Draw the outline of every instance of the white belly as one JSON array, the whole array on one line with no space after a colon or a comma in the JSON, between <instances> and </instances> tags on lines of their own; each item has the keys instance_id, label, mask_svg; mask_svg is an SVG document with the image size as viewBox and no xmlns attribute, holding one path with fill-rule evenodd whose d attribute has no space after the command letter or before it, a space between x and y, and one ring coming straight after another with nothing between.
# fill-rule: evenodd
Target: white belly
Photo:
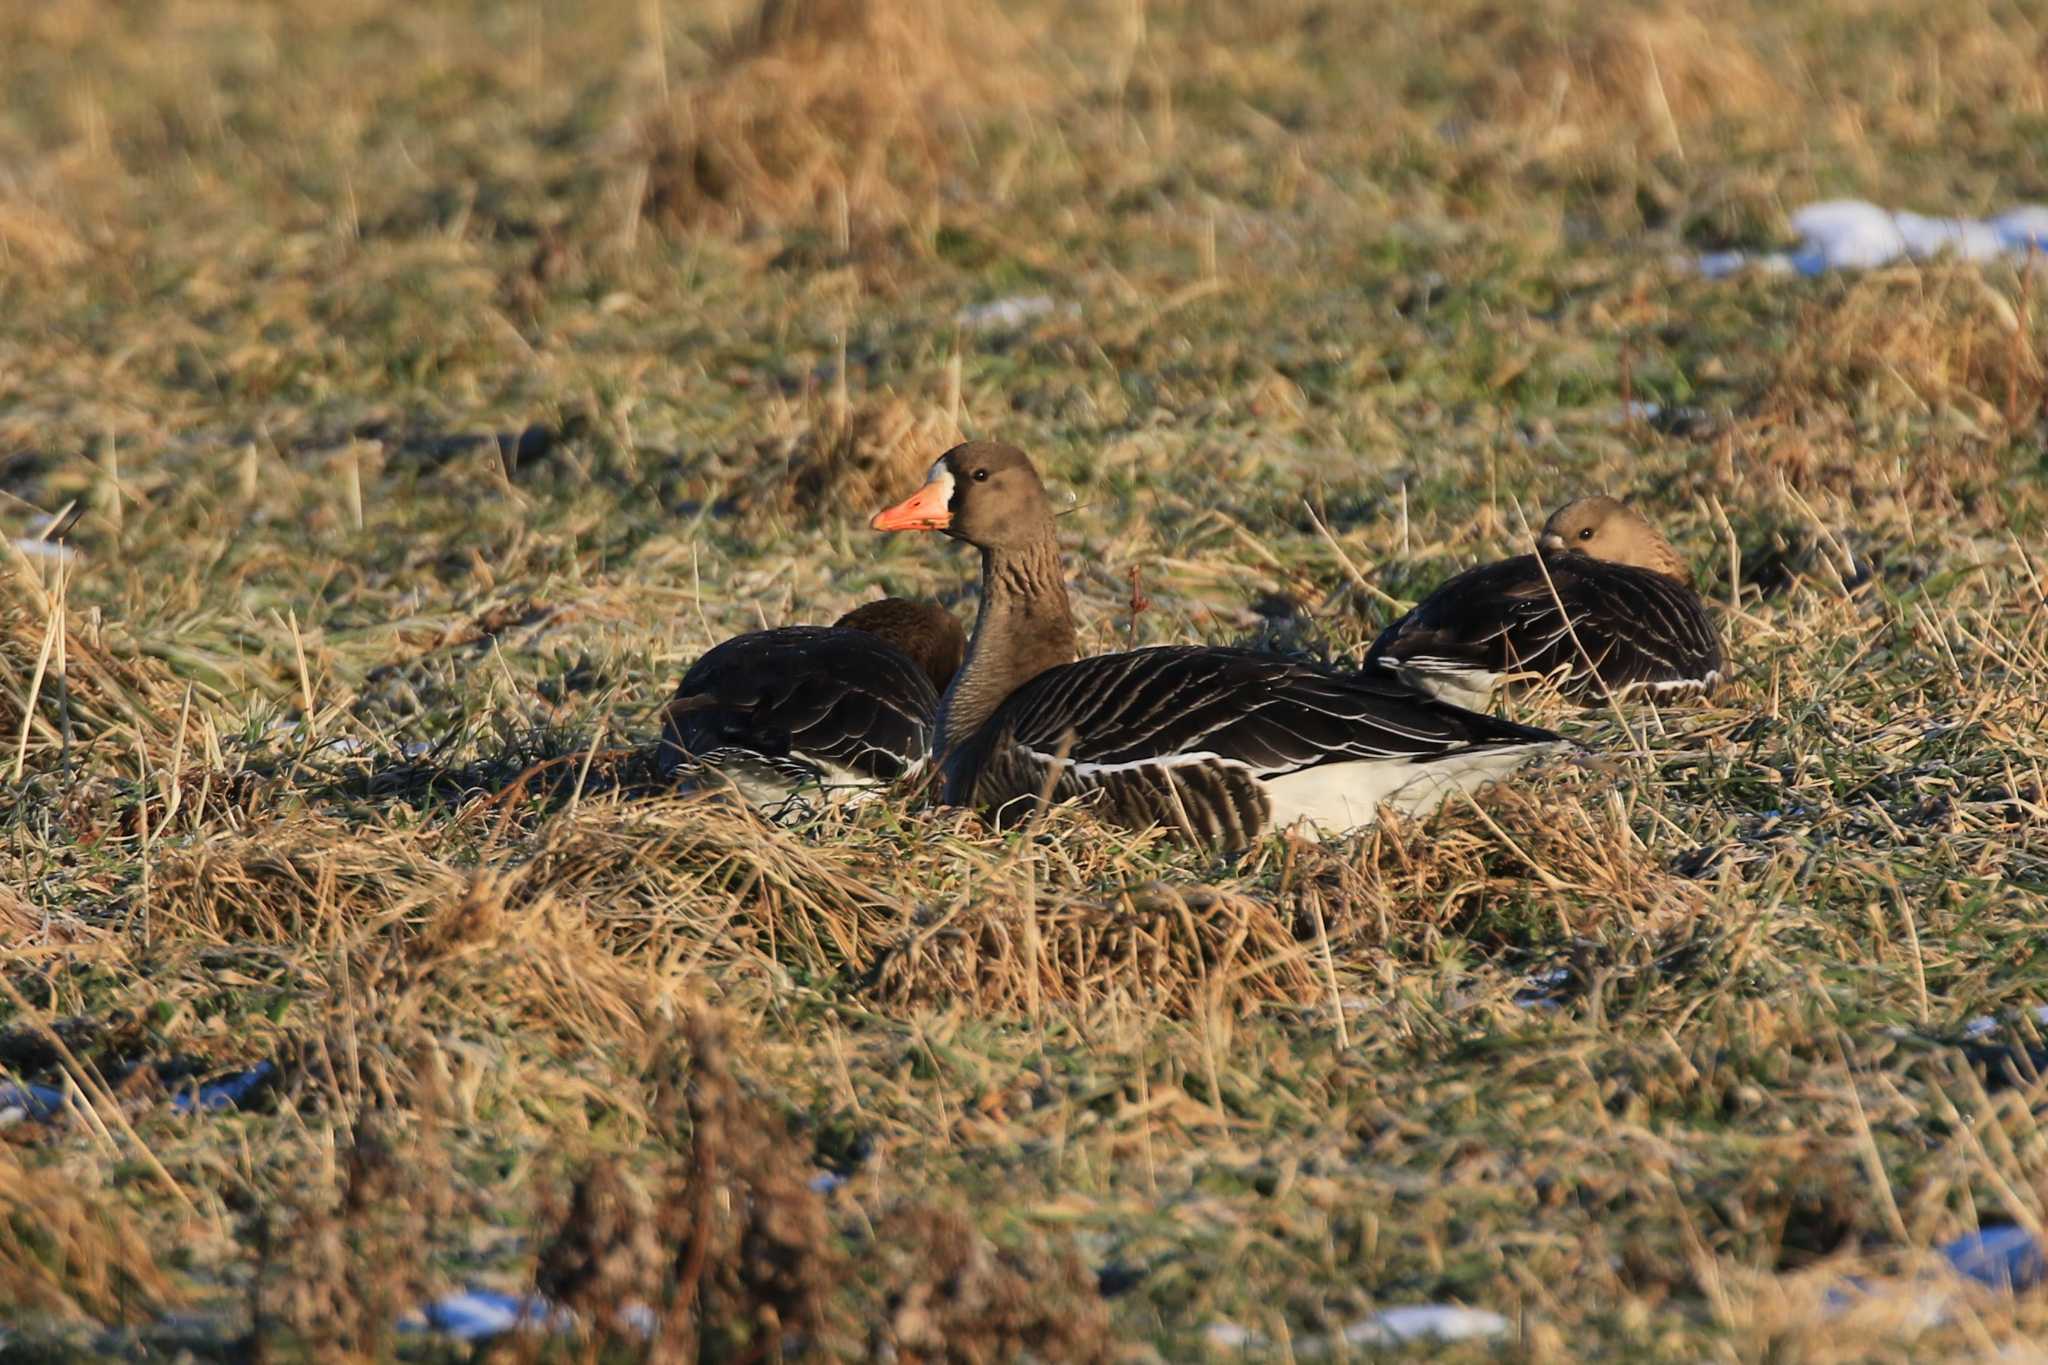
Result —
<instances>
[{"instance_id":1,"label":"white belly","mask_svg":"<svg viewBox=\"0 0 2048 1365\"><path fill-rule=\"evenodd\" d=\"M1271 826L1277 830L1301 823L1307 832L1338 833L1374 823L1383 804L1407 816L1428 813L1454 794L1473 792L1560 746L1556 740L1486 748L1423 763L1373 760L1326 764L1266 780L1262 784L1272 804Z\"/></svg>"}]
</instances>

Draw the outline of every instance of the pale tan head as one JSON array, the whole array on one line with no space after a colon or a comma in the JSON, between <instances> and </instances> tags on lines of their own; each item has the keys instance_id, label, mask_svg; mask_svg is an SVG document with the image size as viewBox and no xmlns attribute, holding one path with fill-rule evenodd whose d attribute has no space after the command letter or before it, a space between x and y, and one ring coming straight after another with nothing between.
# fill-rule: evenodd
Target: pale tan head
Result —
<instances>
[{"instance_id":1,"label":"pale tan head","mask_svg":"<svg viewBox=\"0 0 2048 1365\"><path fill-rule=\"evenodd\" d=\"M1690 571L1666 539L1626 502L1607 496L1591 496L1569 502L1550 515L1539 538L1539 546L1548 553L1577 552L1601 560L1629 565L1662 573L1683 582L1690 582Z\"/></svg>"}]
</instances>

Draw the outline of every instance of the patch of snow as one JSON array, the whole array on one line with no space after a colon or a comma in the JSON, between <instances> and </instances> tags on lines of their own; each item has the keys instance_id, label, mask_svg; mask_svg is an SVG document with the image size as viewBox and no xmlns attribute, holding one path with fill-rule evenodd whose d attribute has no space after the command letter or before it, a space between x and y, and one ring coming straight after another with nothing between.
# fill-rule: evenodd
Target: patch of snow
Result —
<instances>
[{"instance_id":1,"label":"patch of snow","mask_svg":"<svg viewBox=\"0 0 2048 1365\"><path fill-rule=\"evenodd\" d=\"M495 1291L471 1289L437 1299L416 1313L402 1317L397 1327L403 1332L431 1331L463 1341L478 1341L501 1335L522 1326L550 1325L564 1331L570 1324L566 1310L554 1310L539 1296L518 1296Z\"/></svg>"},{"instance_id":2,"label":"patch of snow","mask_svg":"<svg viewBox=\"0 0 2048 1365\"><path fill-rule=\"evenodd\" d=\"M1572 975L1568 968L1557 967L1534 973L1527 977L1523 988L1512 997L1512 1003L1523 1008L1558 1009L1562 1004L1557 994L1571 983Z\"/></svg>"},{"instance_id":3,"label":"patch of snow","mask_svg":"<svg viewBox=\"0 0 2048 1365\"><path fill-rule=\"evenodd\" d=\"M70 1103L69 1096L63 1091L42 1085L5 1083L0 1085L0 1126L6 1126L27 1119L41 1120L51 1118Z\"/></svg>"},{"instance_id":4,"label":"patch of snow","mask_svg":"<svg viewBox=\"0 0 2048 1365\"><path fill-rule=\"evenodd\" d=\"M2043 1248L2030 1232L2015 1225L1993 1225L1939 1247L1939 1253L1957 1273L1997 1291L2011 1293L2028 1289L2041 1282L2044 1276Z\"/></svg>"},{"instance_id":5,"label":"patch of snow","mask_svg":"<svg viewBox=\"0 0 2048 1365\"><path fill-rule=\"evenodd\" d=\"M1412 1305L1385 1310L1343 1329L1343 1341L1352 1346L1378 1346L1427 1341L1451 1342L1485 1339L1506 1335L1512 1327L1507 1318L1495 1312L1452 1305Z\"/></svg>"},{"instance_id":6,"label":"patch of snow","mask_svg":"<svg viewBox=\"0 0 2048 1365\"><path fill-rule=\"evenodd\" d=\"M2014 1294L2037 1287L2048 1275L2048 1260L2039 1241L2024 1229L2012 1224L1991 1225L1934 1249L1954 1274L1994 1293ZM1829 1290L1823 1300L1823 1313L1832 1317L1878 1301L1903 1310L1903 1324L1915 1330L1927 1330L1947 1323L1955 1317L1961 1285L1922 1277L1903 1282L1871 1282L1855 1277Z\"/></svg>"},{"instance_id":7,"label":"patch of snow","mask_svg":"<svg viewBox=\"0 0 2048 1365\"><path fill-rule=\"evenodd\" d=\"M12 543L15 549L27 557L55 563L71 564L79 558L78 553L64 542L23 537L13 539Z\"/></svg>"},{"instance_id":8,"label":"patch of snow","mask_svg":"<svg viewBox=\"0 0 2048 1365\"><path fill-rule=\"evenodd\" d=\"M1791 215L1791 225L1801 241L1788 252L1719 251L1700 254L1691 263L1706 278L1721 278L1745 269L1815 276L1832 271L1874 269L1903 259L1928 260L1948 252L1963 260L2023 259L2031 253L2048 250L2048 205L2021 205L1987 220L1889 210L1861 200L1833 200L1808 205Z\"/></svg>"},{"instance_id":9,"label":"patch of snow","mask_svg":"<svg viewBox=\"0 0 2048 1365\"><path fill-rule=\"evenodd\" d=\"M963 327L976 330L1017 329L1032 320L1052 313L1056 306L1053 297L1045 294L1008 296L963 308L956 313L956 322Z\"/></svg>"},{"instance_id":10,"label":"patch of snow","mask_svg":"<svg viewBox=\"0 0 2048 1365\"><path fill-rule=\"evenodd\" d=\"M1289 1344L1296 1359L1331 1355L1334 1341L1347 1348L1384 1347L1430 1342L1444 1343L1490 1339L1506 1335L1512 1330L1509 1320L1496 1312L1453 1305L1425 1304L1388 1308L1343 1328L1334 1338L1314 1337L1296 1338ZM1212 1348L1234 1351L1262 1351L1272 1345L1264 1335L1230 1321L1217 1321L1205 1328L1205 1339Z\"/></svg>"},{"instance_id":11,"label":"patch of snow","mask_svg":"<svg viewBox=\"0 0 2048 1365\"><path fill-rule=\"evenodd\" d=\"M1263 1337L1236 1323L1224 1321L1210 1323L1204 1333L1205 1340L1213 1347L1226 1350L1252 1349L1266 1341Z\"/></svg>"},{"instance_id":12,"label":"patch of snow","mask_svg":"<svg viewBox=\"0 0 2048 1365\"><path fill-rule=\"evenodd\" d=\"M170 1106L176 1114L217 1113L240 1107L251 1095L276 1075L274 1064L266 1060L244 1072L171 1095ZM0 1128L29 1119L50 1120L78 1101L66 1091L50 1086L35 1084L0 1083Z\"/></svg>"},{"instance_id":13,"label":"patch of snow","mask_svg":"<svg viewBox=\"0 0 2048 1365\"><path fill-rule=\"evenodd\" d=\"M1990 224L2001 236L2009 248L2016 251L2033 250L2048 250L2048 205L2030 205L2011 210L1990 220Z\"/></svg>"},{"instance_id":14,"label":"patch of snow","mask_svg":"<svg viewBox=\"0 0 2048 1365\"><path fill-rule=\"evenodd\" d=\"M1982 1041L2000 1032L2005 1026L1995 1017L1986 1015L1973 1017L1962 1024L1959 1032L1961 1041L1966 1042ZM2048 1027L2048 1006L2038 1006L2026 1011L2027 1015L2037 1026Z\"/></svg>"},{"instance_id":15,"label":"patch of snow","mask_svg":"<svg viewBox=\"0 0 2048 1365\"><path fill-rule=\"evenodd\" d=\"M251 1068L235 1075L199 1086L196 1090L184 1090L172 1096L171 1109L177 1114L218 1113L238 1108L277 1073L271 1061L264 1061Z\"/></svg>"},{"instance_id":16,"label":"patch of snow","mask_svg":"<svg viewBox=\"0 0 2048 1365\"><path fill-rule=\"evenodd\" d=\"M466 1342L484 1341L521 1328L566 1333L576 1328L575 1315L537 1294L521 1295L474 1288L445 1296L399 1318L399 1331L410 1333L432 1332ZM620 1308L621 1324L642 1337L652 1336L657 1322L652 1307L632 1302Z\"/></svg>"}]
</instances>

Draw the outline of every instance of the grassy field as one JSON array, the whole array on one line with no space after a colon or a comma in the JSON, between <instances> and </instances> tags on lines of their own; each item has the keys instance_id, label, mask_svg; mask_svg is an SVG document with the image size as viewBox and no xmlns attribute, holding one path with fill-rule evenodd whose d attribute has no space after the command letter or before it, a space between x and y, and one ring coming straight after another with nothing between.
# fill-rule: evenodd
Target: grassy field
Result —
<instances>
[{"instance_id":1,"label":"grassy field","mask_svg":"<svg viewBox=\"0 0 2048 1365\"><path fill-rule=\"evenodd\" d=\"M545 1291L582 1312L587 1336L501 1348L502 1358L1120 1360L1344 1355L1333 1335L1388 1306L1455 1302L1506 1316L1505 1338L1439 1350L1462 1359L1982 1360L2048 1332L2040 1298L1960 1294L1939 1324L1911 1307L1935 1247L1980 1225L2048 1219L2048 1139L2029 1062L1955 1045L1978 1015L2018 1022L2048 997L2048 596L2048 322L2029 271L1939 262L1810 280L1690 275L1688 252L1784 242L1789 210L1840 194L1941 214L2048 198L2048 32L2037 8L1993 0L1670 4L1120 0L991 8L939 0L607 0L419 6L388 0L80 0L0 8L0 535L72 506L71 557L11 550L0 581L0 1073L78 1092L76 1112L0 1126L0 1357L50 1360L143 1349L241 1359L461 1357L466 1348L394 1332L399 1313L465 1284ZM648 783L652 714L697 652L743 628L828 618L881 591L933 592L970 616L972 563L958 547L864 528L959 433L1021 443L1055 477L1084 643L1254 640L1341 657L1451 571L1522 546L1548 507L1586 490L1636 497L1699 569L1739 673L1708 705L1617 713L1526 697L1509 708L1604 751L1436 816L1319 848L1278 839L1227 865L1059 812L1023 835L895 801L788 830ZM268 1060L276 1082L234 1113L181 1116L171 1096ZM1822 1310L1850 1274L1880 1291L1847 1314ZM623 1308L667 1309L650 1346Z\"/></svg>"}]
</instances>

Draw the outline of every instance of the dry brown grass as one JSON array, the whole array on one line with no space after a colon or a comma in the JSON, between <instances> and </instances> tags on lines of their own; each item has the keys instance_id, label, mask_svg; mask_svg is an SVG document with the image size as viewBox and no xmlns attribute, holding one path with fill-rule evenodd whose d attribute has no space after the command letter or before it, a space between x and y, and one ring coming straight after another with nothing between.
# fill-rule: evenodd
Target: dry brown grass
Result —
<instances>
[{"instance_id":1,"label":"dry brown grass","mask_svg":"<svg viewBox=\"0 0 2048 1365\"><path fill-rule=\"evenodd\" d=\"M1745 5L1591 7L1540 3L1479 11L1478 22L1455 29L1452 41L1471 57L1469 68L1480 73L1473 100L1484 121L1474 130L1483 139L1512 138L1526 155L1546 159L1623 153L1684 157L1688 139L1727 122L1776 120L1787 106L1786 90L1755 49L1756 15Z\"/></svg>"},{"instance_id":2,"label":"dry brown grass","mask_svg":"<svg viewBox=\"0 0 2048 1365\"><path fill-rule=\"evenodd\" d=\"M975 128L990 117L1022 107L1039 87L1012 63L1022 40L995 5L934 0L768 0L719 57L714 72L679 90L646 127L645 211L658 222L736 226L797 221L851 227L911 222L927 213L945 175L958 167Z\"/></svg>"},{"instance_id":3,"label":"dry brown grass","mask_svg":"<svg viewBox=\"0 0 2048 1365\"><path fill-rule=\"evenodd\" d=\"M1173 0L1076 6L597 1L581 7L165 0L0 13L0 298L0 537L80 503L65 610L41 560L0 582L0 729L30 738L0 829L0 1082L91 1086L90 1110L13 1123L0 1150L0 1313L33 1349L56 1318L80 1348L175 1355L145 1309L190 1297L197 1354L403 1354L392 1318L449 1288L544 1289L579 1308L589 1339L499 1342L501 1355L642 1357L631 1302L666 1310L667 1355L931 1359L1196 1357L1225 1322L1307 1358L1366 1313L1430 1299L1503 1312L1509 1358L1934 1358L2039 1340L2048 1300L2018 1295L1922 1337L1821 1312L1843 1274L1919 1275L1941 1242L1985 1220L2041 1218L2040 1089L2026 1048L1988 1064L1956 1040L1977 1015L2019 1022L2044 998L2043 492L2040 323L2018 274L1948 265L1825 281L1673 272L1674 252L1775 244L1786 208L1845 193L1930 213L1994 211L2043 181L2039 21L2012 4L1544 4ZM1516 699L1516 718L1567 729L1610 763L1537 769L1470 805L1315 848L1277 839L1224 863L1059 810L1006 835L906 796L780 828L730 805L653 790L636 747L690 657L736 630L829 616L877 593L971 593L959 547L858 534L850 522L913 484L953 425L1025 444L1075 499L1059 524L1087 648L1260 637L1354 657L1371 624L1467 564L1524 548L1524 523L1571 490L1630 493L1679 541L1720 610L1738 673L1710 702L1651 718ZM264 1060L277 1074L232 1114L178 1115L171 1094ZM144 1341L95 1337L126 1312Z\"/></svg>"},{"instance_id":4,"label":"dry brown grass","mask_svg":"<svg viewBox=\"0 0 2048 1365\"><path fill-rule=\"evenodd\" d=\"M1091 1365L1119 1358L1109 1331L1108 1314L1090 1273L1071 1249L996 1247L962 1215L915 1204L894 1209L875 1227L875 1248L886 1293L869 1329L869 1358L893 1359L917 1365L968 1365L1005 1360L1071 1361Z\"/></svg>"},{"instance_id":5,"label":"dry brown grass","mask_svg":"<svg viewBox=\"0 0 2048 1365\"><path fill-rule=\"evenodd\" d=\"M1612 930L1645 938L1670 931L1701 913L1707 901L1702 886L1672 872L1669 851L1654 848L1637 832L1621 790L1592 791L1561 809L1537 792L1505 785L1488 792L1480 805L1446 812L1421 826L1384 822L1366 837L1367 856L1334 858L1306 851L1294 889L1301 919L1321 916L1330 933L1347 946L1403 944L1414 950L1447 936L1483 935L1504 906L1529 906L1533 883L1542 889L1535 897L1560 940Z\"/></svg>"},{"instance_id":6,"label":"dry brown grass","mask_svg":"<svg viewBox=\"0 0 2048 1365\"><path fill-rule=\"evenodd\" d=\"M889 831L844 824L819 836L775 830L754 814L716 797L683 802L599 804L557 818L534 850L495 873L473 874L447 862L441 839L338 837L331 821L290 816L162 854L153 870L151 910L160 926L207 941L313 945L352 953L360 989L387 1002L377 1013L388 1024L419 1017L419 988L449 976L501 1001L503 1010L571 1038L583 1026L631 1037L641 1026L632 975L678 960L703 966L780 960L862 981L891 1005L964 1003L984 1012L1019 1013L1043 1003L1088 1011L1107 1002L1175 1015L1216 1008L1239 1014L1271 1002L1299 1003L1322 990L1292 917L1272 902L1228 889L1157 881L1085 817L1055 816L1055 843L1022 859L964 817L934 845L905 848ZM1076 891L1079 885L1129 880L1130 888L1106 899Z\"/></svg>"},{"instance_id":7,"label":"dry brown grass","mask_svg":"<svg viewBox=\"0 0 2048 1365\"><path fill-rule=\"evenodd\" d=\"M136 773L138 762L167 776L218 755L217 741L205 724L205 709L194 711L188 700L197 691L158 660L142 653L132 639L98 612L71 608L64 580L10 552L16 563L0 566L0 735L5 737L4 768L11 773L18 755L34 754L40 763L55 755L91 755L86 761Z\"/></svg>"},{"instance_id":8,"label":"dry brown grass","mask_svg":"<svg viewBox=\"0 0 2048 1365\"><path fill-rule=\"evenodd\" d=\"M1888 269L1845 284L1805 308L1768 403L1783 412L1823 395L1859 415L1899 410L1954 411L1989 435L2026 430L2042 419L2048 392L2048 338L2035 298L2034 272L1958 264Z\"/></svg>"},{"instance_id":9,"label":"dry brown grass","mask_svg":"<svg viewBox=\"0 0 2048 1365\"><path fill-rule=\"evenodd\" d=\"M70 228L53 214L32 204L0 200L0 264L25 263L28 267L45 270L74 265L85 256L85 248Z\"/></svg>"},{"instance_id":10,"label":"dry brown grass","mask_svg":"<svg viewBox=\"0 0 2048 1365\"><path fill-rule=\"evenodd\" d=\"M658 1043L650 1067L654 1127L675 1153L647 1187L606 1159L577 1176L539 1252L536 1283L551 1299L576 1311L595 1344L637 1342L649 1336L657 1359L726 1359L736 1352L777 1353L801 1340L814 1350L851 1356L864 1338L870 1355L911 1361L1104 1360L1109 1358L1106 1314L1088 1271L1070 1247L998 1247L964 1218L918 1201L899 1201L850 1241L835 1229L829 1199L812 1185L812 1157L769 1103L734 1075L730 1019L696 1012L674 1038Z\"/></svg>"},{"instance_id":11,"label":"dry brown grass","mask_svg":"<svg viewBox=\"0 0 2048 1365\"><path fill-rule=\"evenodd\" d=\"M1322 993L1307 948L1271 903L1225 889L1150 881L1106 900L1068 896L1029 899L1004 895L1001 883L977 887L967 902L923 916L921 922L881 950L871 988L893 1007L960 1002L979 1010L1016 1014L1046 1005L1089 1013L1110 1005L1182 1016L1211 1008L1239 1014L1268 1003L1301 1003Z\"/></svg>"},{"instance_id":12,"label":"dry brown grass","mask_svg":"<svg viewBox=\"0 0 2048 1365\"><path fill-rule=\"evenodd\" d=\"M957 428L949 418L887 393L852 403L827 401L820 411L757 443L753 469L745 476L748 489L747 506L772 506L813 519L865 521L875 510L902 497L920 483L936 457L957 440Z\"/></svg>"},{"instance_id":13,"label":"dry brown grass","mask_svg":"<svg viewBox=\"0 0 2048 1365\"><path fill-rule=\"evenodd\" d=\"M788 1337L815 1338L828 1319L830 1294L845 1272L844 1255L833 1237L823 1199L809 1186L809 1155L792 1142L783 1123L740 1089L728 1062L728 1024L700 1014L687 1024L688 1070L665 1078L669 1096L657 1099L657 1122L675 1138L683 1116L688 1122L687 1174L656 1221L675 1260L663 1300L662 1342L687 1360L719 1355L725 1343L779 1355Z\"/></svg>"},{"instance_id":14,"label":"dry brown grass","mask_svg":"<svg viewBox=\"0 0 2048 1365\"><path fill-rule=\"evenodd\" d=\"M457 1212L458 1194L448 1172L431 1149L407 1153L406 1143L429 1137L431 1130L396 1133L384 1118L364 1117L348 1131L330 1168L299 1181L278 1209L258 1214L270 1263L259 1268L255 1341L270 1344L281 1326L323 1358L341 1360L390 1358L396 1344L398 1320L430 1290L427 1254Z\"/></svg>"},{"instance_id":15,"label":"dry brown grass","mask_svg":"<svg viewBox=\"0 0 2048 1365\"><path fill-rule=\"evenodd\" d=\"M88 1171L77 1172L63 1180L51 1180L46 1170L30 1168L10 1145L0 1144L0 1310L10 1318L45 1314L72 1321L135 1322L176 1304L181 1297L170 1274L159 1264L140 1223L122 1205L121 1196Z\"/></svg>"},{"instance_id":16,"label":"dry brown grass","mask_svg":"<svg viewBox=\"0 0 2048 1365\"><path fill-rule=\"evenodd\" d=\"M1749 411L1716 438L1717 483L1778 492L1794 520L1811 523L1816 506L1850 519L1862 533L1909 534L1914 517L1934 514L1994 535L2035 492L2013 476L2010 445L2038 430L2048 406L2048 340L2035 298L2034 272L1993 265L1938 263L1891 269L1828 284L1798 309L1789 345L1773 358ZM1917 432L1909 447L1891 439L1909 426Z\"/></svg>"},{"instance_id":17,"label":"dry brown grass","mask_svg":"<svg viewBox=\"0 0 2048 1365\"><path fill-rule=\"evenodd\" d=\"M439 904L456 901L465 881L459 872L423 855L416 841L400 837L337 839L335 824L314 817L266 821L252 831L228 833L165 851L152 871L156 913L169 927L217 942L317 943L326 948L361 942L410 917L420 921Z\"/></svg>"}]
</instances>

